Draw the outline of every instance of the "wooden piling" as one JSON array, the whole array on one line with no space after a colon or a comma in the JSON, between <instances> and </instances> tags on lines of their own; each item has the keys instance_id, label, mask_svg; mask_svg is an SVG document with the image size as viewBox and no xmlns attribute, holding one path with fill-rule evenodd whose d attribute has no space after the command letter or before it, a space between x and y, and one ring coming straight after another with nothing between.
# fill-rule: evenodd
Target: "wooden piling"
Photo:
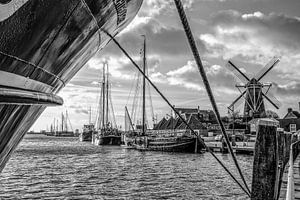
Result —
<instances>
[{"instance_id":1,"label":"wooden piling","mask_svg":"<svg viewBox=\"0 0 300 200\"><path fill-rule=\"evenodd\" d=\"M289 160L290 148L291 143L292 145L292 134L290 133L284 132L283 130L279 130L278 132L277 130L278 149L278 169L276 186L277 196L276 194L277 200L279 197L282 184L282 180L285 169L287 164Z\"/></svg>"},{"instance_id":2,"label":"wooden piling","mask_svg":"<svg viewBox=\"0 0 300 200\"><path fill-rule=\"evenodd\" d=\"M276 132L277 128L277 122L267 119L262 119L258 121L257 127L258 125L257 137L255 147L253 168L251 200L272 200L276 198L276 193L277 193L276 189L277 169L278 164L277 151L278 146L277 141L277 136Z\"/></svg>"}]
</instances>

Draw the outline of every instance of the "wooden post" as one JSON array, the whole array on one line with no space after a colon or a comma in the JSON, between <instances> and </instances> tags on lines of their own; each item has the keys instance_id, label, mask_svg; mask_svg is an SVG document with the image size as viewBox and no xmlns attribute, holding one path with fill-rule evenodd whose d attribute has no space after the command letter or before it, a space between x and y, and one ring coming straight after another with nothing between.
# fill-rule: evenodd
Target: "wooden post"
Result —
<instances>
[{"instance_id":1,"label":"wooden post","mask_svg":"<svg viewBox=\"0 0 300 200\"><path fill-rule=\"evenodd\" d=\"M282 179L284 172L285 167L289 160L289 156L290 146L292 142L292 134L290 133L284 132L283 129L281 130L277 130L278 142L278 172L276 189L277 191L276 199L279 199L281 187L282 185Z\"/></svg>"},{"instance_id":2,"label":"wooden post","mask_svg":"<svg viewBox=\"0 0 300 200\"><path fill-rule=\"evenodd\" d=\"M196 135L198 136L194 139L196 139L195 144L195 148L194 153L198 153L198 137L200 136Z\"/></svg>"},{"instance_id":3,"label":"wooden post","mask_svg":"<svg viewBox=\"0 0 300 200\"><path fill-rule=\"evenodd\" d=\"M294 173L293 169L294 165L293 154L293 145L290 145L290 154L289 161L288 176L287 189L286 196L286 200L294 200Z\"/></svg>"},{"instance_id":4,"label":"wooden post","mask_svg":"<svg viewBox=\"0 0 300 200\"><path fill-rule=\"evenodd\" d=\"M277 192L275 187L276 183L277 171L277 133L276 135L277 124L275 121L268 119L260 119L258 123L257 135L255 147L253 168L251 200L272 200L276 198L275 196Z\"/></svg>"}]
</instances>

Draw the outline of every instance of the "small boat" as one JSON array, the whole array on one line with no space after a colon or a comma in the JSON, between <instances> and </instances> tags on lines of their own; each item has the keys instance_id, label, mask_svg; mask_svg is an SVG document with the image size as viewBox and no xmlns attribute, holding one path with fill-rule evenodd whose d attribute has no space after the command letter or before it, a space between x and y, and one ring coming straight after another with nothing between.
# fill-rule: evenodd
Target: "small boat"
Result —
<instances>
[{"instance_id":1,"label":"small boat","mask_svg":"<svg viewBox=\"0 0 300 200\"><path fill-rule=\"evenodd\" d=\"M86 142L84 141L91 142L92 140L92 136L95 131L94 124L90 124L92 123L88 124L85 124L83 127L83 131L84 132L80 133L79 137L79 141L82 142Z\"/></svg>"},{"instance_id":2,"label":"small boat","mask_svg":"<svg viewBox=\"0 0 300 200\"><path fill-rule=\"evenodd\" d=\"M89 113L89 122L88 124L84 124L83 126L83 130L82 131L79 135L79 141L82 142L91 142L92 140L93 133L95 132L95 126L91 121L91 117L92 113L91 108L90 106Z\"/></svg>"},{"instance_id":3,"label":"small boat","mask_svg":"<svg viewBox=\"0 0 300 200\"><path fill-rule=\"evenodd\" d=\"M241 142L235 142L235 146L233 147L237 154L254 154L255 144L256 140L256 136L249 136L248 138Z\"/></svg>"}]
</instances>

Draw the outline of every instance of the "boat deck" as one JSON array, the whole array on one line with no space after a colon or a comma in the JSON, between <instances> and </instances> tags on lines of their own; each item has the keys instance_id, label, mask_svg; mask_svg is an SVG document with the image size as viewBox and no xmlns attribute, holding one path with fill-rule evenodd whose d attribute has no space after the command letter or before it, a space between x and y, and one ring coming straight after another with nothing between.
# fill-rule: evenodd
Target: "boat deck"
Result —
<instances>
[{"instance_id":1,"label":"boat deck","mask_svg":"<svg viewBox=\"0 0 300 200\"><path fill-rule=\"evenodd\" d=\"M300 156L299 154L294 163L293 171L294 169L294 182L295 196L294 200L298 199L300 200ZM279 199L281 200L285 200L286 198L287 185L288 175L288 168L287 166L283 175L283 180Z\"/></svg>"}]
</instances>

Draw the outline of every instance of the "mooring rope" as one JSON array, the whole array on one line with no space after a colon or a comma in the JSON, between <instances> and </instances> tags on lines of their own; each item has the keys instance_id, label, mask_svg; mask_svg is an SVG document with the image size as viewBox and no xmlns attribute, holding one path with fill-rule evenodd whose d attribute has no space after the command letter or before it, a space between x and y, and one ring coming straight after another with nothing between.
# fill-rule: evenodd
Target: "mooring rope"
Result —
<instances>
[{"instance_id":1,"label":"mooring rope","mask_svg":"<svg viewBox=\"0 0 300 200\"><path fill-rule=\"evenodd\" d=\"M213 94L203 66L201 60L195 41L188 22L186 16L181 0L174 0L177 10L183 26L185 32L192 52L197 65L208 95L216 117L221 129L223 135L227 144L230 153L242 180L248 192L250 193L250 190L240 168L234 153L224 126L222 122L220 114Z\"/></svg>"},{"instance_id":2,"label":"mooring rope","mask_svg":"<svg viewBox=\"0 0 300 200\"><path fill-rule=\"evenodd\" d=\"M231 177L241 188L250 198L250 192L246 190L234 176L221 160L217 157L209 147L205 144L203 140L198 137L198 136L188 123L186 121L174 107L168 100L160 91L155 85L141 69L130 56L126 51L112 35L105 30L103 29L101 29L102 31L108 35L125 55L132 63L136 68L145 78L155 90L161 97L169 106L178 116L183 122L191 131L197 138L198 140L205 148L218 162L225 170Z\"/></svg>"},{"instance_id":3,"label":"mooring rope","mask_svg":"<svg viewBox=\"0 0 300 200\"><path fill-rule=\"evenodd\" d=\"M203 140L199 138L197 134L195 132L186 121L167 99L153 83L148 77L141 69L131 57L127 52L114 37L109 32L104 29L101 29L98 25L98 23L95 17L92 13L87 5L85 4L86 8L97 24L99 31L103 31L110 39L114 41L114 42L124 54L132 63L136 68L150 84L155 90L163 99L170 107L179 117L183 122L191 131L196 137L197 139L205 148L217 161L224 169L230 176L239 186L250 198L250 191L246 184L246 190L225 165L212 151L204 142ZM85 0L81 0L81 1L85 3Z\"/></svg>"}]
</instances>

